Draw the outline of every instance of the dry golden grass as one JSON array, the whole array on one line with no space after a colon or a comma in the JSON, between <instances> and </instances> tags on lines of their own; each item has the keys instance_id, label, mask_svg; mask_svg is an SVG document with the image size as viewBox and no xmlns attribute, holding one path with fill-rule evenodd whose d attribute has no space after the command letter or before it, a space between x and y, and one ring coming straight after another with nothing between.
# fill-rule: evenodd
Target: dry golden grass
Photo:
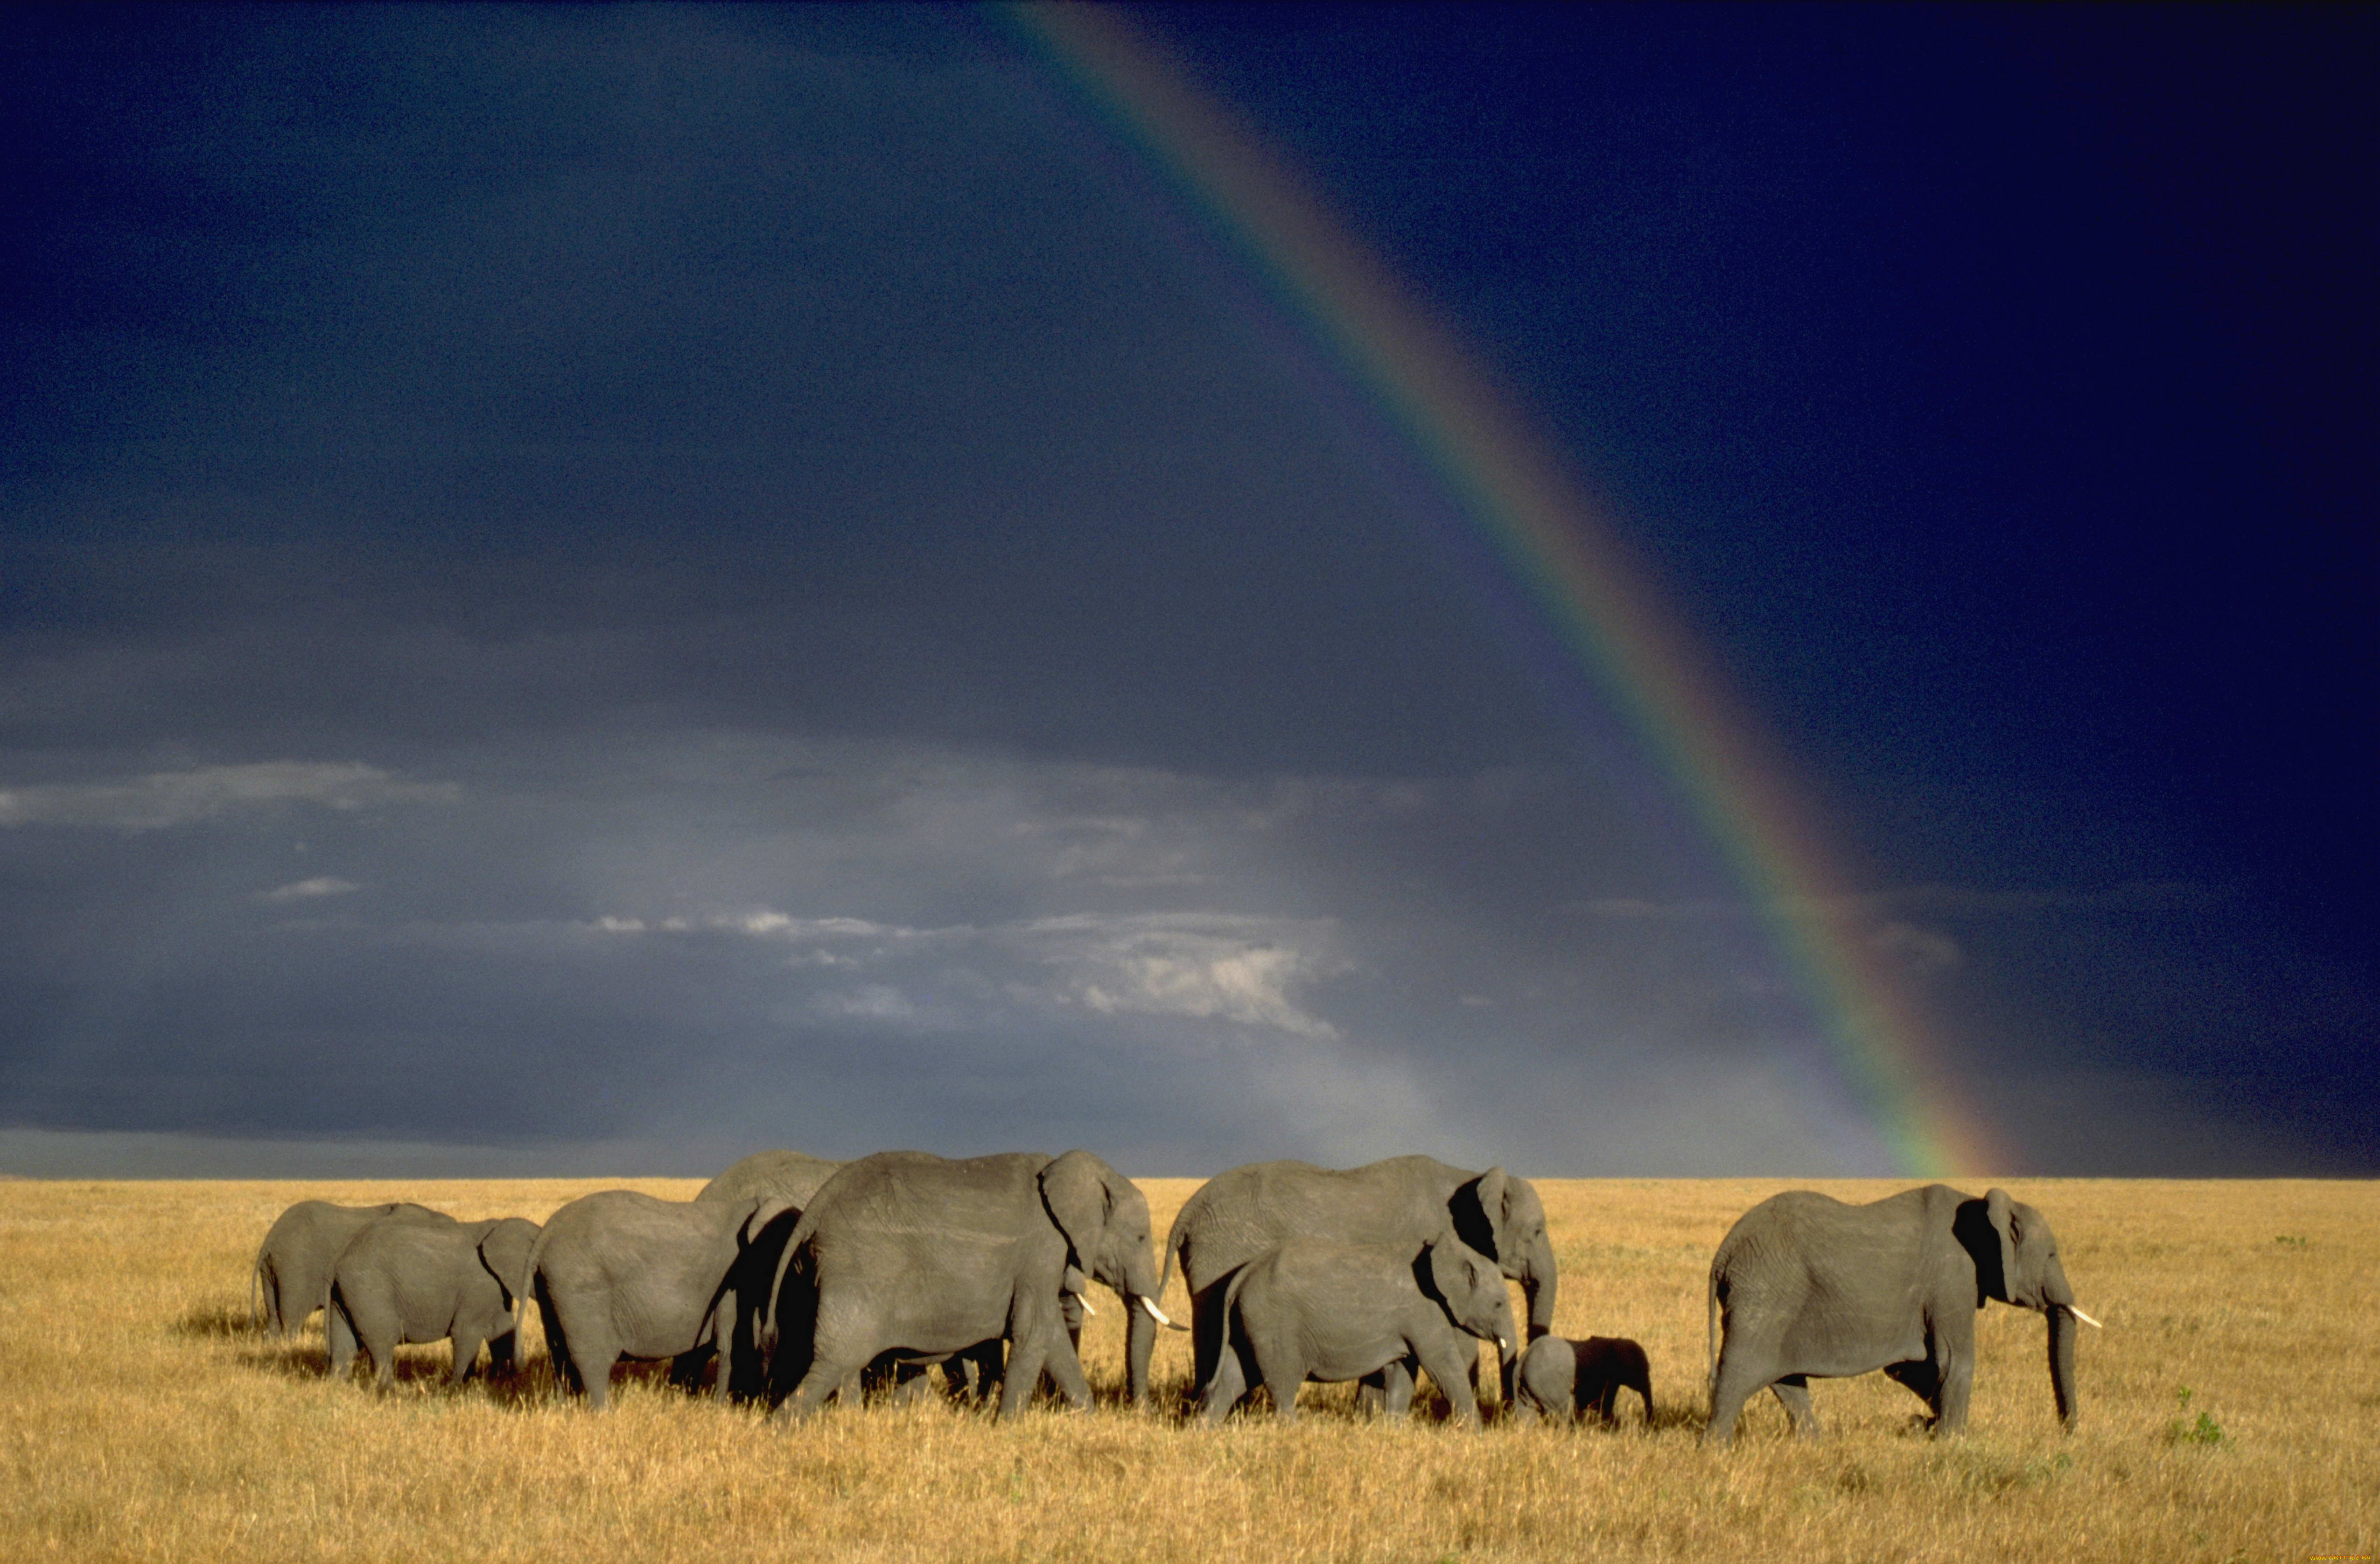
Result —
<instances>
[{"instance_id":1,"label":"dry golden grass","mask_svg":"<svg viewBox=\"0 0 2380 1564\"><path fill-rule=\"evenodd\" d=\"M1256 1416L1210 1431L1163 1414L1040 1412L1005 1425L935 1405L830 1412L792 1432L636 1377L604 1417L551 1398L540 1346L526 1389L437 1387L444 1347L407 1349L400 1388L387 1398L323 1379L320 1324L287 1347L269 1346L247 1327L247 1266L266 1226L291 1200L419 1198L463 1217L546 1213L601 1181L383 1184L0 1182L0 1557L106 1558L1212 1558L2286 1559L2380 1554L2380 1357L2372 1341L2380 1243L2380 1184L2028 1181L2013 1190L2049 1215L2083 1303L2107 1323L2081 1344L2084 1427L2070 1438L2054 1426L2039 1318L1995 1305L1983 1319L1972 1435L1937 1442L1911 1431L1915 1399L1876 1376L1814 1387L1828 1438L1791 1444L1773 1400L1755 1402L1730 1453L1699 1449L1707 1257L1734 1217L1783 1184L1772 1181L1542 1182L1562 1267L1560 1332L1635 1336L1654 1364L1657 1426L1458 1429L1358 1421L1344 1388L1309 1387L1295 1429ZM1094 1385L1111 1397L1121 1380L1121 1310L1103 1308L1085 1340ZM1187 1377L1186 1337L1167 1334L1157 1366L1162 1391ZM1160 1233L1195 1181L1147 1181ZM634 1187L686 1199L696 1181L635 1181ZM2205 1412L2221 1442L2173 1437ZM1900 1185L1817 1185L1858 1200Z\"/></svg>"}]
</instances>

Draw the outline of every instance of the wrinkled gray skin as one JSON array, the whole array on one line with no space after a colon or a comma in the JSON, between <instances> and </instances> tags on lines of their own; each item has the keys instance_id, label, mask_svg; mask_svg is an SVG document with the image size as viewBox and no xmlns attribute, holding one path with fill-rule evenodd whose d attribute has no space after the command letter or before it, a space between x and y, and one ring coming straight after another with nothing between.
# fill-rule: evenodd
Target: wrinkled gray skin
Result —
<instances>
[{"instance_id":1,"label":"wrinkled gray skin","mask_svg":"<svg viewBox=\"0 0 2380 1564\"><path fill-rule=\"evenodd\" d=\"M1621 1388L1633 1389L1642 1400L1646 1427L1650 1427L1653 1416L1647 1357L1640 1345L1632 1340L1594 1337L1574 1340L1548 1336L1532 1344L1522 1360L1510 1414L1517 1423L1535 1423L1541 1415L1565 1421L1592 1414L1606 1422L1617 1422L1617 1396Z\"/></svg>"},{"instance_id":2,"label":"wrinkled gray skin","mask_svg":"<svg viewBox=\"0 0 2380 1564\"><path fill-rule=\"evenodd\" d=\"M1476 1427L1480 1419L1468 1375L1476 1352L1456 1335L1459 1328L1512 1352L1515 1329L1507 1288L1496 1265L1445 1231L1416 1255L1401 1245L1354 1245L1295 1239L1262 1255L1227 1280L1222 1300L1227 1347L1200 1406L1203 1420L1217 1423L1240 1400L1249 1381L1261 1381L1270 1392L1280 1421L1294 1422L1296 1390L1308 1377L1328 1383L1360 1379L1394 1367L1385 1410L1393 1417L1408 1412L1415 1365L1427 1371L1452 1406L1454 1421Z\"/></svg>"},{"instance_id":3,"label":"wrinkled gray skin","mask_svg":"<svg viewBox=\"0 0 2380 1564\"><path fill-rule=\"evenodd\" d=\"M1994 1188L1981 1200L1937 1183L1858 1206L1811 1192L1780 1193L1745 1213L1722 1242L1710 1269L1708 1308L1713 1341L1710 1416L1702 1442L1724 1447L1745 1400L1765 1388L1773 1389L1800 1437L1819 1432L1805 1381L1882 1370L1927 1402L1937 1432L1956 1433L1966 1426L1974 1361L1975 1315L1989 1299L2039 1311L2046 1316L2052 1387L2061 1422L2071 1431L2080 1416L2073 1378L2074 1299L2048 1225L2037 1211Z\"/></svg>"},{"instance_id":4,"label":"wrinkled gray skin","mask_svg":"<svg viewBox=\"0 0 2380 1564\"><path fill-rule=\"evenodd\" d=\"M620 1359L674 1360L673 1380L684 1384L686 1363L735 1338L739 1295L767 1282L739 1266L751 1245L787 1207L779 1200L668 1202L631 1191L606 1191L573 1200L547 1220L533 1256L532 1282L557 1374L569 1389L582 1390L594 1410L607 1406L612 1370ZM712 1392L723 1400L743 1382L759 1382L758 1365L741 1373L732 1357Z\"/></svg>"},{"instance_id":5,"label":"wrinkled gray skin","mask_svg":"<svg viewBox=\"0 0 2380 1564\"><path fill-rule=\"evenodd\" d=\"M1185 1204L1172 1223L1162 1257L1167 1275L1179 1261L1191 1299L1196 1393L1203 1397L1221 1356L1221 1292L1229 1276L1267 1250L1293 1238L1316 1238L1342 1243L1402 1245L1413 1255L1449 1224L1466 1244L1497 1263L1503 1276L1521 1282L1527 1303L1529 1340L1550 1331L1557 1296L1556 1266L1541 1204L1532 1185L1497 1167L1477 1174L1415 1155L1340 1171L1288 1160L1245 1165L1207 1182ZM1146 1400L1154 1322L1138 1315L1130 1322L1127 1348L1129 1383L1135 1405ZM1506 1352L1500 1356L1504 1400L1510 1401L1518 1354Z\"/></svg>"},{"instance_id":6,"label":"wrinkled gray skin","mask_svg":"<svg viewBox=\"0 0 2380 1564\"><path fill-rule=\"evenodd\" d=\"M359 1207L342 1206L315 1199L291 1205L274 1222L261 1245L251 1272L251 1317L274 1340L296 1333L324 1301L334 1262L343 1249L367 1224L390 1217L450 1221L443 1214L412 1203L393 1203Z\"/></svg>"},{"instance_id":7,"label":"wrinkled gray skin","mask_svg":"<svg viewBox=\"0 0 2380 1564\"><path fill-rule=\"evenodd\" d=\"M795 1208L806 1208L817 1192L842 1165L791 1150L766 1150L744 1158L707 1183L695 1198L699 1201L747 1202L765 1194L783 1196Z\"/></svg>"},{"instance_id":8,"label":"wrinkled gray skin","mask_svg":"<svg viewBox=\"0 0 2380 1564\"><path fill-rule=\"evenodd\" d=\"M1118 1292L1129 1309L1153 1299L1157 1279L1146 1197L1101 1159L1079 1149L1052 1159L1037 1152L952 1160L918 1152L881 1153L847 1165L820 1190L791 1238L771 1294L771 1388L784 1392L778 1417L803 1417L886 1354L922 1363L1002 1340L1009 1344L998 1406L1002 1417L1022 1410L1046 1367L1065 1399L1080 1410L1090 1396L1067 1327L1062 1288L1069 1265Z\"/></svg>"},{"instance_id":9,"label":"wrinkled gray skin","mask_svg":"<svg viewBox=\"0 0 2380 1564\"><path fill-rule=\"evenodd\" d=\"M513 1218L469 1223L382 1220L365 1226L334 1260L324 1321L333 1378L346 1376L359 1348L383 1391L393 1383L396 1345L452 1339L453 1359L448 1383L459 1386L472 1374L481 1343L490 1344L492 1367L510 1370L516 1361L519 1305L527 1298L530 1256L540 1232L537 1224Z\"/></svg>"}]
</instances>

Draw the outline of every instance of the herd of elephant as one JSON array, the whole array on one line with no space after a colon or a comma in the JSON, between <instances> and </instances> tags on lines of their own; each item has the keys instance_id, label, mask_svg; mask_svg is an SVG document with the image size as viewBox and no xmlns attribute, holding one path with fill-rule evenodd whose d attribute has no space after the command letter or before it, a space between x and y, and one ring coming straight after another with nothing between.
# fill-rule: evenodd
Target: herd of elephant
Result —
<instances>
[{"instance_id":1,"label":"herd of elephant","mask_svg":"<svg viewBox=\"0 0 2380 1564\"><path fill-rule=\"evenodd\" d=\"M452 1383L470 1376L484 1343L497 1369L514 1368L522 1309L535 1299L558 1379L601 1409L620 1360L671 1361L671 1382L693 1389L716 1363L715 1397L769 1402L783 1420L874 1390L922 1395L938 1365L948 1395L1017 1413L1047 1379L1074 1409L1091 1405L1077 1347L1091 1282L1113 1291L1127 1314L1126 1396L1145 1406L1157 1330L1193 1333L1195 1412L1215 1422L1263 1387L1285 1421L1305 1381L1359 1382L1362 1404L1392 1416L1408 1411L1417 1370L1428 1372L1459 1423L1477 1425L1477 1340L1496 1343L1507 1416L1612 1416L1622 1388L1653 1405L1645 1352L1629 1340L1555 1338L1556 1260L1536 1189L1499 1167L1476 1173L1415 1156L1340 1171L1288 1160L1246 1165L1207 1182L1179 1211L1157 1260L1147 1198L1098 1156L1076 1151L960 1158L892 1151L841 1164L783 1150L745 1158L684 1203L616 1189L572 1200L540 1226L517 1217L466 1224L416 1204L352 1207L302 1201L277 1218L255 1258L251 1308L269 1335L287 1336L322 1306L333 1376L348 1375L359 1352L385 1388L398 1343L453 1341ZM1994 1299L2046 1315L2053 1391L2063 1425L2075 1425L2074 1323L2082 1320L2046 1221L1997 1188L1979 1200L1937 1183L1856 1206L1806 1191L1775 1195L1741 1218L1720 1245L1709 1273L1709 1444L1725 1444L1747 1399L1770 1388L1803 1437L1817 1433L1806 1380L1881 1370L1925 1400L1937 1430L1957 1432L1968 1416L1977 1310ZM1159 1303L1178 1264L1191 1302L1187 1328L1168 1318ZM1506 1279L1525 1297L1527 1349L1521 1352Z\"/></svg>"}]
</instances>

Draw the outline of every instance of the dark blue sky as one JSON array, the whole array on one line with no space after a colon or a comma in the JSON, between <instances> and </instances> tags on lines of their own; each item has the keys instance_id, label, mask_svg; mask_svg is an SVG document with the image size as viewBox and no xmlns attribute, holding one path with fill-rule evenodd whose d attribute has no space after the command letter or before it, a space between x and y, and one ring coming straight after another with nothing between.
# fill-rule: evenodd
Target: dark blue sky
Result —
<instances>
[{"instance_id":1,"label":"dark blue sky","mask_svg":"<svg viewBox=\"0 0 2380 1564\"><path fill-rule=\"evenodd\" d=\"M1421 1150L1552 1174L1884 1171L1883 1150L1807 1002L1679 797L1619 722L1546 700L1499 602L1377 491L1233 255L1016 31L956 9L156 9L7 14L0 276L0 1158L27 1170L704 1170L747 1147L1092 1146L1140 1172ZM1863 893L1818 915L1900 960L2018 1172L2373 1171L2376 869L2373 16L2369 10L1186 7L1134 15L1492 364L1547 425L1823 800Z\"/></svg>"}]
</instances>

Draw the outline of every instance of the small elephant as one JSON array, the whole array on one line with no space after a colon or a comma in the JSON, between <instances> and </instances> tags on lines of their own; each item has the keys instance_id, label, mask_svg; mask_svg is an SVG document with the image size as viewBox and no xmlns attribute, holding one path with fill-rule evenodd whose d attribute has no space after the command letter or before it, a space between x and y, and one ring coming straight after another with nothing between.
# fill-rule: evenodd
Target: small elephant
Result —
<instances>
[{"instance_id":1,"label":"small elephant","mask_svg":"<svg viewBox=\"0 0 2380 1564\"><path fill-rule=\"evenodd\" d=\"M520 1305L527 1296L530 1255L540 1232L538 1225L517 1217L471 1223L382 1220L364 1227L335 1260L327 1295L325 1323L333 1378L348 1374L358 1348L374 1370L376 1385L384 1391L394 1381L395 1345L451 1339L454 1352L448 1384L460 1386L473 1371L482 1341L490 1345L493 1366L508 1369L516 1363Z\"/></svg>"},{"instance_id":2,"label":"small elephant","mask_svg":"<svg viewBox=\"0 0 2380 1564\"><path fill-rule=\"evenodd\" d=\"M1633 1340L1594 1337L1575 1340L1548 1336L1534 1342L1521 1360L1515 1398L1509 1413L1517 1423L1534 1423L1541 1414L1565 1420L1593 1413L1607 1422L1617 1422L1616 1398L1621 1388L1633 1389L1642 1400L1647 1428L1653 1420L1648 1363L1643 1348Z\"/></svg>"},{"instance_id":3,"label":"small elephant","mask_svg":"<svg viewBox=\"0 0 2380 1564\"><path fill-rule=\"evenodd\" d=\"M1476 1350L1458 1341L1457 1328L1512 1353L1515 1327L1504 1279L1495 1263L1466 1245L1449 1228L1416 1253L1402 1245L1353 1245L1303 1239L1280 1245L1245 1266L1227 1285L1222 1302L1225 1347L1200 1409L1205 1422L1218 1422L1239 1401L1250 1381L1260 1380L1271 1393L1279 1419L1294 1421L1296 1389L1308 1378L1330 1382L1356 1380L1386 1370L1388 1414L1401 1417L1409 1408L1415 1365L1426 1370L1451 1404L1455 1421L1476 1427L1480 1420L1468 1372Z\"/></svg>"},{"instance_id":4,"label":"small elephant","mask_svg":"<svg viewBox=\"0 0 2380 1564\"><path fill-rule=\"evenodd\" d=\"M348 1242L369 1224L390 1217L451 1223L447 1216L414 1203L392 1203L358 1207L342 1206L316 1199L293 1204L273 1222L261 1246L251 1269L251 1319L261 1324L268 1336L278 1340L297 1332L324 1301L333 1264Z\"/></svg>"},{"instance_id":5,"label":"small elephant","mask_svg":"<svg viewBox=\"0 0 2380 1564\"><path fill-rule=\"evenodd\" d=\"M1703 1443L1726 1446L1744 1401L1766 1387L1787 1410L1795 1436L1812 1438L1819 1431L1806 1380L1882 1371L1927 1401L1936 1431L1955 1434L1966 1425L1973 1369L1976 1313L1991 1299L2042 1312L2046 1319L2052 1388L2059 1417L2070 1432L2079 1418L2074 1379L2075 1321L2096 1325L2077 1307L2049 1226L2039 1212L1995 1188L1979 1199L1935 1183L1855 1206L1807 1190L1779 1194L1751 1209L1730 1229L1714 1258L1707 1285L1711 1408Z\"/></svg>"},{"instance_id":6,"label":"small elephant","mask_svg":"<svg viewBox=\"0 0 2380 1564\"><path fill-rule=\"evenodd\" d=\"M607 1406L612 1370L620 1359L674 1360L673 1380L687 1384L706 1353L728 1347L712 1394L722 1400L759 1375L734 1361L740 1302L766 1290L769 1274L747 1264L754 1244L790 1207L782 1197L759 1196L747 1201L668 1202L633 1191L614 1190L589 1194L565 1206L547 1220L532 1258L531 1281L557 1374L568 1388L582 1391L596 1411Z\"/></svg>"}]
</instances>

